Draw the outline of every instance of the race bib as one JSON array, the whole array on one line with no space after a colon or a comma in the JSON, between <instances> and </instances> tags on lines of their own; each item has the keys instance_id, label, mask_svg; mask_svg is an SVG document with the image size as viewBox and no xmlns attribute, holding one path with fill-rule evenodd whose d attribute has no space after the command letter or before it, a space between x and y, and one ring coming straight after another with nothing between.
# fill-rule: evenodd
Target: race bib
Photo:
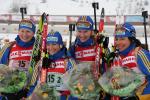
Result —
<instances>
[{"instance_id":1,"label":"race bib","mask_svg":"<svg viewBox=\"0 0 150 100\"><path fill-rule=\"evenodd\" d=\"M62 74L60 73L52 72L48 72L47 77L47 84L51 87L61 87L59 86L63 85L62 78Z\"/></svg>"},{"instance_id":2,"label":"race bib","mask_svg":"<svg viewBox=\"0 0 150 100\"><path fill-rule=\"evenodd\" d=\"M27 71L28 70L29 62L30 61L22 60L10 60L9 63L9 67L16 68L20 70L24 70Z\"/></svg>"}]
</instances>

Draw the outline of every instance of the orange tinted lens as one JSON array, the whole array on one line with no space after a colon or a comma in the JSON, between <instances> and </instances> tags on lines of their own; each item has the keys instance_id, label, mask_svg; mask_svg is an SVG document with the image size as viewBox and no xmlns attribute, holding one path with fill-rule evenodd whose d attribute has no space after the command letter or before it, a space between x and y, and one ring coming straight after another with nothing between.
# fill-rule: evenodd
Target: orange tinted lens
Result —
<instances>
[{"instance_id":1,"label":"orange tinted lens","mask_svg":"<svg viewBox=\"0 0 150 100\"><path fill-rule=\"evenodd\" d=\"M78 22L77 25L77 27L84 28L90 28L90 23L86 22Z\"/></svg>"}]
</instances>

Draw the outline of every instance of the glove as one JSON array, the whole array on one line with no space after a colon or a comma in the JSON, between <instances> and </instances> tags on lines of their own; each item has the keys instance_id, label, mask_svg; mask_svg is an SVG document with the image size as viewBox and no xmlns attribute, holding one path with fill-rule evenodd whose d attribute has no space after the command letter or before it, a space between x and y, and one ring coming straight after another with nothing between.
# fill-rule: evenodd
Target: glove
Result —
<instances>
[{"instance_id":1,"label":"glove","mask_svg":"<svg viewBox=\"0 0 150 100\"><path fill-rule=\"evenodd\" d=\"M24 97L27 98L27 95L29 91L29 89L26 89L26 88L22 90L17 93L17 96L19 100Z\"/></svg>"}]
</instances>

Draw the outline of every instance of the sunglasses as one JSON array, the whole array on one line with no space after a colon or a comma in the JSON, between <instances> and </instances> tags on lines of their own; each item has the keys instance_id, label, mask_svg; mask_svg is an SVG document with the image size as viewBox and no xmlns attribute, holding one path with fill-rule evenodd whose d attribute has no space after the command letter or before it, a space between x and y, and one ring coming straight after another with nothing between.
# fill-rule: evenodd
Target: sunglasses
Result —
<instances>
[{"instance_id":1,"label":"sunglasses","mask_svg":"<svg viewBox=\"0 0 150 100\"><path fill-rule=\"evenodd\" d=\"M85 22L81 21L76 24L78 26L76 27L83 28L90 28L91 24L89 22Z\"/></svg>"},{"instance_id":2,"label":"sunglasses","mask_svg":"<svg viewBox=\"0 0 150 100\"><path fill-rule=\"evenodd\" d=\"M56 37L47 37L46 41L47 40L48 41L52 41L57 42L58 40L58 38Z\"/></svg>"},{"instance_id":3,"label":"sunglasses","mask_svg":"<svg viewBox=\"0 0 150 100\"><path fill-rule=\"evenodd\" d=\"M129 32L130 33L135 34L135 32L130 30L130 29L127 28L122 26L123 25L118 25L116 28L116 34L119 35L125 35L125 32Z\"/></svg>"},{"instance_id":4,"label":"sunglasses","mask_svg":"<svg viewBox=\"0 0 150 100\"><path fill-rule=\"evenodd\" d=\"M32 24L30 23L25 22L21 22L20 25L21 26L26 26L30 28L32 28Z\"/></svg>"}]
</instances>

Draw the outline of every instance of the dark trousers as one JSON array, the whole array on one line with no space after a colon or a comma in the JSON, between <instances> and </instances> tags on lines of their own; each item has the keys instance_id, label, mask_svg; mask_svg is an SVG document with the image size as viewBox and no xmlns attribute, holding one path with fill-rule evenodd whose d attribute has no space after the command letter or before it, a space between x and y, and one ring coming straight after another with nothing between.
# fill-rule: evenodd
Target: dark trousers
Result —
<instances>
[{"instance_id":1,"label":"dark trousers","mask_svg":"<svg viewBox=\"0 0 150 100\"><path fill-rule=\"evenodd\" d=\"M16 93L1 93L3 96L2 100L19 100L24 97L26 98L27 96L28 90L24 89L25 90L22 90Z\"/></svg>"}]
</instances>

